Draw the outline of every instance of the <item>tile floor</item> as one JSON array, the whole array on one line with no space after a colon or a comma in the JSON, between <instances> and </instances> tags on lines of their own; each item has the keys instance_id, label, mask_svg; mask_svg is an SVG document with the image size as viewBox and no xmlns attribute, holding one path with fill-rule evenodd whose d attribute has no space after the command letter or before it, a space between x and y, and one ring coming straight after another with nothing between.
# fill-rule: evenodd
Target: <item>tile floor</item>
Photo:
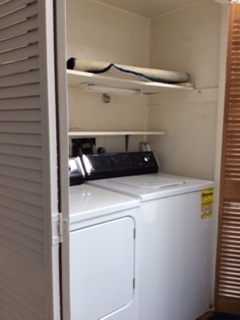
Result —
<instances>
[{"instance_id":1,"label":"tile floor","mask_svg":"<svg viewBox=\"0 0 240 320\"><path fill-rule=\"evenodd\" d=\"M196 320L204 320L208 319L209 315L210 316L214 314L211 312L209 312L207 313L201 317Z\"/></svg>"}]
</instances>

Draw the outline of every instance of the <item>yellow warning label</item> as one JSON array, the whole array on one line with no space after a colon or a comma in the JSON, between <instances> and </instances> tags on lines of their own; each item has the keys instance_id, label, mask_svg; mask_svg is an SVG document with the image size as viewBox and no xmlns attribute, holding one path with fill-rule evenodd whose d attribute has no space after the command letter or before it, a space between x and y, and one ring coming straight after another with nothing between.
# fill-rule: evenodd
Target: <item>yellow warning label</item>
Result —
<instances>
[{"instance_id":1,"label":"yellow warning label","mask_svg":"<svg viewBox=\"0 0 240 320\"><path fill-rule=\"evenodd\" d=\"M211 217L213 213L213 188L209 188L211 189L206 189L202 190L201 195L201 219L205 219Z\"/></svg>"}]
</instances>

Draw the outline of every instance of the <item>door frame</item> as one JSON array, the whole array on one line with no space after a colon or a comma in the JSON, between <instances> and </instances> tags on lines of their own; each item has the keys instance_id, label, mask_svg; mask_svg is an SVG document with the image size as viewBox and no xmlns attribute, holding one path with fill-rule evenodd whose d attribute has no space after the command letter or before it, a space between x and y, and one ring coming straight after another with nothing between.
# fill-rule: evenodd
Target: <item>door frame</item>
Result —
<instances>
[{"instance_id":1,"label":"door frame","mask_svg":"<svg viewBox=\"0 0 240 320\"><path fill-rule=\"evenodd\" d=\"M54 0L55 12L54 16L55 32L55 66L56 72L55 76L56 82L57 118L58 128L57 126L58 138L57 144L58 152L58 179L59 201L60 223L60 258L59 262L60 266L60 279L61 301L61 312L62 320L70 320L70 264L69 241L70 234L69 233L69 184L68 161L69 154L68 153L69 148L68 133L68 115L67 88L66 65L66 0Z\"/></svg>"}]
</instances>

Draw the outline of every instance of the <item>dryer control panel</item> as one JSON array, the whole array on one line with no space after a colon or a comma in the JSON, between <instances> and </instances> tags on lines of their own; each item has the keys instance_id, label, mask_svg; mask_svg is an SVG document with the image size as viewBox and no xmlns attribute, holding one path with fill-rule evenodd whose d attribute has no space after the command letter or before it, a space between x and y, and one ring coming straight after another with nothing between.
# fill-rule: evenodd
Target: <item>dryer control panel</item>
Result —
<instances>
[{"instance_id":1,"label":"dryer control panel","mask_svg":"<svg viewBox=\"0 0 240 320\"><path fill-rule=\"evenodd\" d=\"M83 167L81 161L79 157L75 157L73 158L69 158L68 166L69 168L69 182L70 186L81 184L84 182L84 177L85 175Z\"/></svg>"}]
</instances>

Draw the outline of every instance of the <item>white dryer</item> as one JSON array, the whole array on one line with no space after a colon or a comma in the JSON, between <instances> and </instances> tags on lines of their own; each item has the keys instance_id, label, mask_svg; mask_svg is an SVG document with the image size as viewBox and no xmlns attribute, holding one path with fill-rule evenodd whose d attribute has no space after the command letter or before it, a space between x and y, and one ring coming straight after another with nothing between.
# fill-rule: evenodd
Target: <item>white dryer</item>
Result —
<instances>
[{"instance_id":1,"label":"white dryer","mask_svg":"<svg viewBox=\"0 0 240 320\"><path fill-rule=\"evenodd\" d=\"M99 171L103 171L105 162L109 168L111 164L118 175L117 165L127 166L126 172L130 173L130 167L134 165L133 172L140 170L144 173L145 167L149 171L156 165L153 153L130 153L122 155L111 155L111 162L107 160L107 154L105 159L99 159L101 165L97 165L97 158L88 158L87 164L92 171L88 171L90 184L106 189L116 191L122 194L130 195L141 200L140 223L141 234L140 251L140 275L139 320L194 320L209 310L210 296L211 240L212 232L211 227L212 221L213 182L156 173L95 180L91 180L91 175L100 178ZM140 164L136 170L136 163Z\"/></svg>"},{"instance_id":2,"label":"white dryer","mask_svg":"<svg viewBox=\"0 0 240 320\"><path fill-rule=\"evenodd\" d=\"M138 294L139 276L139 243L140 235L135 236L139 231L139 200L127 196L88 185L84 184L70 187L70 279L71 301L71 320L95 320L99 319L110 320L131 320L138 319L138 304L139 298Z\"/></svg>"}]
</instances>

